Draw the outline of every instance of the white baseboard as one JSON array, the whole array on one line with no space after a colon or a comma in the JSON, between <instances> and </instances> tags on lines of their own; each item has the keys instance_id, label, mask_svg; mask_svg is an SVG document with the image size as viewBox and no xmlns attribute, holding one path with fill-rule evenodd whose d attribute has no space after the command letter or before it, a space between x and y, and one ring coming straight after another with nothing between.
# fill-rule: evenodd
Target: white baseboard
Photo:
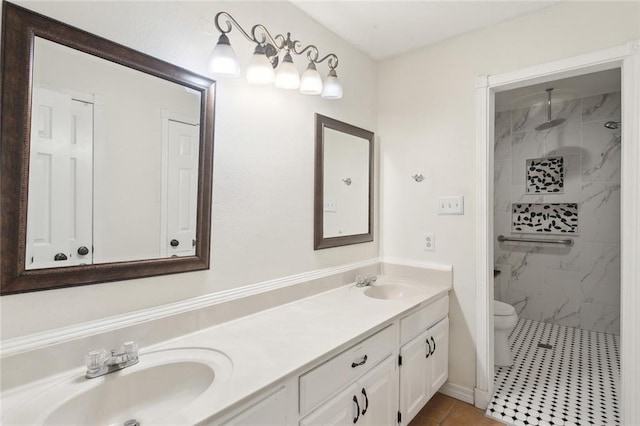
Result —
<instances>
[{"instance_id":1,"label":"white baseboard","mask_svg":"<svg viewBox=\"0 0 640 426\"><path fill-rule=\"evenodd\" d=\"M448 382L445 383L438 391L443 394L462 401L470 404L474 404L474 393L473 389L468 388Z\"/></svg>"}]
</instances>

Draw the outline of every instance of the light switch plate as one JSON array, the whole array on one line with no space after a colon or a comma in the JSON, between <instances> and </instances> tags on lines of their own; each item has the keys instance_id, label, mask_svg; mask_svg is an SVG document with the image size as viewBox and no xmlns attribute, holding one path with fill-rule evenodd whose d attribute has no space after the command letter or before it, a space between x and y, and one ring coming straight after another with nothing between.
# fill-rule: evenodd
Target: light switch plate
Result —
<instances>
[{"instance_id":1,"label":"light switch plate","mask_svg":"<svg viewBox=\"0 0 640 426\"><path fill-rule=\"evenodd\" d=\"M464 196L448 196L446 197L438 197L438 215L464 215Z\"/></svg>"},{"instance_id":2,"label":"light switch plate","mask_svg":"<svg viewBox=\"0 0 640 426\"><path fill-rule=\"evenodd\" d=\"M325 200L324 203L324 212L337 212L337 204L335 200Z\"/></svg>"}]
</instances>

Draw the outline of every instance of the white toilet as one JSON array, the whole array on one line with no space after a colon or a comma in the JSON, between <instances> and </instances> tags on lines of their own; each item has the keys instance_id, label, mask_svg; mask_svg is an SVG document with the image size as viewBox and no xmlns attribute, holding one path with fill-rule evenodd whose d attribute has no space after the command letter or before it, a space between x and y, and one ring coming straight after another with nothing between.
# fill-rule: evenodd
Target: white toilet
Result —
<instances>
[{"instance_id":1,"label":"white toilet","mask_svg":"<svg viewBox=\"0 0 640 426\"><path fill-rule=\"evenodd\" d=\"M509 347L508 336L517 323L518 317L513 306L499 301L494 300L494 364L497 366L509 366L513 365L513 358Z\"/></svg>"}]
</instances>

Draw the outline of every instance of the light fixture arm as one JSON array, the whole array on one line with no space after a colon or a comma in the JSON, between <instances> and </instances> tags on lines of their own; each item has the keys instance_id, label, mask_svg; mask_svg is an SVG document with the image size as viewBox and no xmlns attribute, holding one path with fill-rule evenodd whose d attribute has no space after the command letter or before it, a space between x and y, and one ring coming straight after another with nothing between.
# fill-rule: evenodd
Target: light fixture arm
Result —
<instances>
[{"instance_id":1,"label":"light fixture arm","mask_svg":"<svg viewBox=\"0 0 640 426\"><path fill-rule=\"evenodd\" d=\"M223 11L216 14L214 18L214 24L219 32L223 34L227 34L231 32L234 25L238 29L247 40L258 43L258 41L249 35L231 15ZM227 19L225 22L226 26L226 30L221 27L219 20L223 16Z\"/></svg>"},{"instance_id":2,"label":"light fixture arm","mask_svg":"<svg viewBox=\"0 0 640 426\"><path fill-rule=\"evenodd\" d=\"M251 41L261 44L270 44L274 46L278 46L278 44L274 37L270 33L267 28L261 24L257 24L252 27L251 32L252 37ZM262 32L259 40L255 30L259 30Z\"/></svg>"},{"instance_id":3,"label":"light fixture arm","mask_svg":"<svg viewBox=\"0 0 640 426\"><path fill-rule=\"evenodd\" d=\"M334 70L338 65L338 58L335 54L331 53L330 53L323 57L324 58L318 60L314 60L315 63L321 63L328 59L328 65L331 70Z\"/></svg>"},{"instance_id":4,"label":"light fixture arm","mask_svg":"<svg viewBox=\"0 0 640 426\"><path fill-rule=\"evenodd\" d=\"M250 33L244 30L240 24L227 12L221 11L214 16L214 24L217 30L223 34L227 34L231 32L234 26L249 41L266 47L270 45L274 47L277 52L267 56L272 56L283 50L296 55L301 55L306 52L307 59L316 64L321 63L328 59L328 66L333 71L338 65L338 59L337 55L330 53L321 59L319 59L319 49L314 45L308 45L301 49L302 43L298 40L292 40L289 32L286 33L286 38L283 34L272 35L265 26L261 24L257 24L252 27Z\"/></svg>"}]
</instances>

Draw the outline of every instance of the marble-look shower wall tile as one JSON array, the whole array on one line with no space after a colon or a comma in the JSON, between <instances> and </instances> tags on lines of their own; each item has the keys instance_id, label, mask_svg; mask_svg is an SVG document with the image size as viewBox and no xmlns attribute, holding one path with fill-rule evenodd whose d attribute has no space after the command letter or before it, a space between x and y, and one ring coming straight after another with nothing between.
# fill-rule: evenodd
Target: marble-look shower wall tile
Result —
<instances>
[{"instance_id":1,"label":"marble-look shower wall tile","mask_svg":"<svg viewBox=\"0 0 640 426\"><path fill-rule=\"evenodd\" d=\"M603 304L613 306L620 306L620 282L621 278L620 267L620 246L617 244L599 244L600 254L591 264L581 270L580 284L584 295L584 302Z\"/></svg>"},{"instance_id":2,"label":"marble-look shower wall tile","mask_svg":"<svg viewBox=\"0 0 640 426\"><path fill-rule=\"evenodd\" d=\"M582 202L580 213L581 234L584 239L591 242L612 243L620 244L620 184L599 183L583 182L582 195Z\"/></svg>"},{"instance_id":3,"label":"marble-look shower wall tile","mask_svg":"<svg viewBox=\"0 0 640 426\"><path fill-rule=\"evenodd\" d=\"M494 165L494 211L506 212L510 211L510 204L511 206L510 198L511 176L511 161L496 161Z\"/></svg>"},{"instance_id":4,"label":"marble-look shower wall tile","mask_svg":"<svg viewBox=\"0 0 640 426\"><path fill-rule=\"evenodd\" d=\"M588 97L583 99L582 112L582 121L584 122L606 120L613 120L620 121L621 117L621 91Z\"/></svg>"},{"instance_id":5,"label":"marble-look shower wall tile","mask_svg":"<svg viewBox=\"0 0 640 426\"><path fill-rule=\"evenodd\" d=\"M525 187L526 181L526 163L528 159L535 158L540 158L544 155L543 136L540 132L521 132L519 133L512 133L511 149L512 173L512 185L522 186Z\"/></svg>"},{"instance_id":6,"label":"marble-look shower wall tile","mask_svg":"<svg viewBox=\"0 0 640 426\"><path fill-rule=\"evenodd\" d=\"M598 332L609 333L619 335L620 333L620 311L619 307L590 303L584 303L581 305L580 316L581 320L579 328Z\"/></svg>"},{"instance_id":7,"label":"marble-look shower wall tile","mask_svg":"<svg viewBox=\"0 0 640 426\"><path fill-rule=\"evenodd\" d=\"M524 185L511 185L510 195L511 203L540 203L544 202L544 194L526 193ZM511 212L511 207L510 205L508 211Z\"/></svg>"},{"instance_id":8,"label":"marble-look shower wall tile","mask_svg":"<svg viewBox=\"0 0 640 426\"><path fill-rule=\"evenodd\" d=\"M540 124L547 121L547 115L548 117L546 102L546 93L545 95L544 103L525 108L522 108L511 111L511 128L512 132L532 131ZM552 119L557 118L557 114L553 114ZM555 102L551 107L555 109Z\"/></svg>"},{"instance_id":9,"label":"marble-look shower wall tile","mask_svg":"<svg viewBox=\"0 0 640 426\"><path fill-rule=\"evenodd\" d=\"M577 326L580 321L579 315L581 303L584 298L579 284L580 272L549 269L544 273L544 283L541 300L541 306L540 308L542 321L570 326Z\"/></svg>"},{"instance_id":10,"label":"marble-look shower wall tile","mask_svg":"<svg viewBox=\"0 0 640 426\"><path fill-rule=\"evenodd\" d=\"M580 150L581 124L580 118L581 108L581 102L578 100L559 103L555 108L560 110L554 116L567 119L564 123L550 129L536 132L542 140L544 147L544 156L564 156L574 154Z\"/></svg>"},{"instance_id":11,"label":"marble-look shower wall tile","mask_svg":"<svg viewBox=\"0 0 640 426\"><path fill-rule=\"evenodd\" d=\"M495 118L494 133L495 137L494 142L494 161L503 160L510 160L511 156L511 113L507 111L505 112L497 112Z\"/></svg>"},{"instance_id":12,"label":"marble-look shower wall tile","mask_svg":"<svg viewBox=\"0 0 640 426\"><path fill-rule=\"evenodd\" d=\"M621 131L604 128L604 121L584 123L583 128L582 148L583 146L582 167L582 178L584 182L620 182L621 156Z\"/></svg>"}]
</instances>

